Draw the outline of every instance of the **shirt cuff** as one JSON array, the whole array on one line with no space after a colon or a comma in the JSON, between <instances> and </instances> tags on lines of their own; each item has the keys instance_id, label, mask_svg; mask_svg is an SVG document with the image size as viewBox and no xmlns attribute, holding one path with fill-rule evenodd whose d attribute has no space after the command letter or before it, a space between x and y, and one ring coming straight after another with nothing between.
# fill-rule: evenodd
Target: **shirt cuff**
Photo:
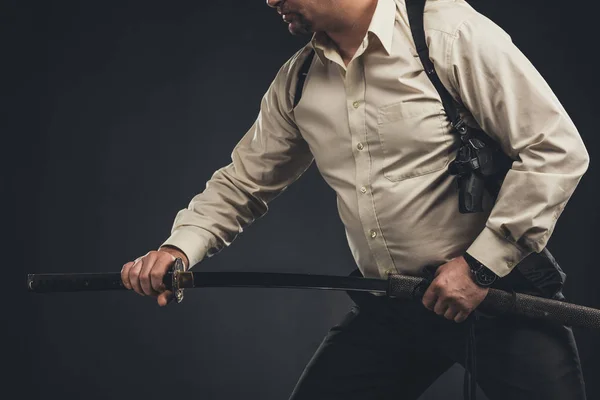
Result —
<instances>
[{"instance_id":1,"label":"shirt cuff","mask_svg":"<svg viewBox=\"0 0 600 400\"><path fill-rule=\"evenodd\" d=\"M169 245L179 248L187 257L189 261L189 269L190 269L204 259L212 245L211 244L214 240L209 232L201 229L193 230L189 229L190 227L180 228L172 232L171 236L160 246Z\"/></svg>"},{"instance_id":2,"label":"shirt cuff","mask_svg":"<svg viewBox=\"0 0 600 400\"><path fill-rule=\"evenodd\" d=\"M485 227L484 229L468 249L466 250L471 256L484 265L500 277L508 275L516 265L526 257L531 251L524 250L489 228Z\"/></svg>"}]
</instances>

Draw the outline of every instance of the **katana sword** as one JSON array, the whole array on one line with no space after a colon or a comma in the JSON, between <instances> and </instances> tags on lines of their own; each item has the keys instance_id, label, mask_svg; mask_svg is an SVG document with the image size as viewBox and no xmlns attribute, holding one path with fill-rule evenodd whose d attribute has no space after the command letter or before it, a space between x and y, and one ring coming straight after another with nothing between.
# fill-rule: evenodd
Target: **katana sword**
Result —
<instances>
[{"instance_id":1,"label":"katana sword","mask_svg":"<svg viewBox=\"0 0 600 400\"><path fill-rule=\"evenodd\" d=\"M187 288L225 287L288 288L370 292L384 295L391 298L420 301L430 282L425 278L395 274L388 275L388 279L285 273L233 272L202 272L184 271L182 259L178 258L165 276L163 281L167 289L173 291L176 302L180 303L183 299L183 290ZM510 292L492 288L477 309L492 315L511 315L544 320L571 326L595 329L600 329L600 310L563 301L544 298L521 293ZM28 274L27 285L29 291L38 293L113 290L126 290L122 282L120 272L110 273Z\"/></svg>"}]
</instances>

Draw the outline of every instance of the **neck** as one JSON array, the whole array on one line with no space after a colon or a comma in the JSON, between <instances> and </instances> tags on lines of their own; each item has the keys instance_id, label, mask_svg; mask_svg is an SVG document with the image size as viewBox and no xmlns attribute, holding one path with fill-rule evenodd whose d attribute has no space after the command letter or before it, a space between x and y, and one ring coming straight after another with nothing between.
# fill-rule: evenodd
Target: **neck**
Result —
<instances>
[{"instance_id":1,"label":"neck","mask_svg":"<svg viewBox=\"0 0 600 400\"><path fill-rule=\"evenodd\" d=\"M348 61L353 57L365 36L377 6L378 0L354 0L344 7L344 11L336 27L325 31L328 37L335 43L342 58Z\"/></svg>"}]
</instances>

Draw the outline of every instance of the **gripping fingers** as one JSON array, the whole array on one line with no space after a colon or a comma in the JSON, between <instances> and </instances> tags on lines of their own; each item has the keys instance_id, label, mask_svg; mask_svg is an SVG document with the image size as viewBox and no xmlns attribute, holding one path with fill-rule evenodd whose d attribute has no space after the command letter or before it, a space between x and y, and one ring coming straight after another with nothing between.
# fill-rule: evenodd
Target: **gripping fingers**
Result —
<instances>
[{"instance_id":1,"label":"gripping fingers","mask_svg":"<svg viewBox=\"0 0 600 400\"><path fill-rule=\"evenodd\" d=\"M140 274L143 264L142 258L137 258L132 266L129 270L129 274L128 275L131 286L134 291L139 294L143 296L145 295L141 286L140 281Z\"/></svg>"},{"instance_id":2,"label":"gripping fingers","mask_svg":"<svg viewBox=\"0 0 600 400\"><path fill-rule=\"evenodd\" d=\"M151 251L145 255L136 259L135 261L126 263L121 270L121 278L124 287L137 293L143 296L157 296L159 305L165 305L169 303L173 297L172 292L166 292L166 288L163 282L163 278L175 260L175 257L167 252L159 251Z\"/></svg>"},{"instance_id":3,"label":"gripping fingers","mask_svg":"<svg viewBox=\"0 0 600 400\"><path fill-rule=\"evenodd\" d=\"M129 278L129 271L133 265L135 263L133 262L129 262L125 264L124 264L121 271L121 277L123 284L127 289L131 290L132 288Z\"/></svg>"},{"instance_id":4,"label":"gripping fingers","mask_svg":"<svg viewBox=\"0 0 600 400\"><path fill-rule=\"evenodd\" d=\"M152 272L156 267L156 263L157 257L152 253L148 253L143 259L143 264L142 268L140 272L140 285L142 289L144 294L150 296L157 296L161 294L152 287L151 276Z\"/></svg>"},{"instance_id":5,"label":"gripping fingers","mask_svg":"<svg viewBox=\"0 0 600 400\"><path fill-rule=\"evenodd\" d=\"M458 315L455 316L454 321L457 323L461 323L465 321L468 317L470 314L471 313L463 312L459 312Z\"/></svg>"},{"instance_id":6,"label":"gripping fingers","mask_svg":"<svg viewBox=\"0 0 600 400\"><path fill-rule=\"evenodd\" d=\"M175 260L175 257L165 252L157 252L157 260L154 265L150 274L151 285L154 290L161 293L166 289L164 284L163 279L168 270Z\"/></svg>"},{"instance_id":7,"label":"gripping fingers","mask_svg":"<svg viewBox=\"0 0 600 400\"><path fill-rule=\"evenodd\" d=\"M430 286L426 291L422 299L422 303L425 307L426 308L432 311L434 310L434 306L435 306L438 299L438 296L434 290L434 289L430 284Z\"/></svg>"},{"instance_id":8,"label":"gripping fingers","mask_svg":"<svg viewBox=\"0 0 600 400\"><path fill-rule=\"evenodd\" d=\"M443 315L446 319L451 321L455 319L455 317L461 312L454 306L449 306Z\"/></svg>"},{"instance_id":9,"label":"gripping fingers","mask_svg":"<svg viewBox=\"0 0 600 400\"><path fill-rule=\"evenodd\" d=\"M438 298L433 310L437 315L444 316L447 311L450 307L450 302L447 300L442 298Z\"/></svg>"}]
</instances>

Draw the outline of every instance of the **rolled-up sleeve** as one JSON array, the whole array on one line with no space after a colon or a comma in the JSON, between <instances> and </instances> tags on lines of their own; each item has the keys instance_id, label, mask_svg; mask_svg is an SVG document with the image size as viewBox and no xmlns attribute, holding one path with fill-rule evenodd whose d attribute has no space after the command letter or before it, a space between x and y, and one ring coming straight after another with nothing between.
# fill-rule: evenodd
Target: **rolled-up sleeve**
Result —
<instances>
[{"instance_id":1,"label":"rolled-up sleeve","mask_svg":"<svg viewBox=\"0 0 600 400\"><path fill-rule=\"evenodd\" d=\"M500 144L503 150L515 160L509 171L484 229L468 249L469 253L500 276L505 276L529 253L542 251L550 238L558 218L589 164L589 157L583 142L574 124L547 83L531 63L512 42L510 36L493 22L480 14L475 14L463 22L448 42L445 70L441 75L454 95L471 113L482 129Z\"/></svg>"},{"instance_id":2,"label":"rolled-up sleeve","mask_svg":"<svg viewBox=\"0 0 600 400\"><path fill-rule=\"evenodd\" d=\"M269 202L284 191L286 187L298 179L314 160L307 144L302 137L294 121L291 109L290 82L289 76L293 74L292 68L297 60L298 54L282 67L262 99L259 113L257 119L233 150L230 164L216 171L207 183L204 191L192 198L187 208L180 210L176 216L170 236L163 244L173 246L184 252L193 266L199 262L206 256L212 256L231 243L242 230L267 212Z\"/></svg>"}]
</instances>

